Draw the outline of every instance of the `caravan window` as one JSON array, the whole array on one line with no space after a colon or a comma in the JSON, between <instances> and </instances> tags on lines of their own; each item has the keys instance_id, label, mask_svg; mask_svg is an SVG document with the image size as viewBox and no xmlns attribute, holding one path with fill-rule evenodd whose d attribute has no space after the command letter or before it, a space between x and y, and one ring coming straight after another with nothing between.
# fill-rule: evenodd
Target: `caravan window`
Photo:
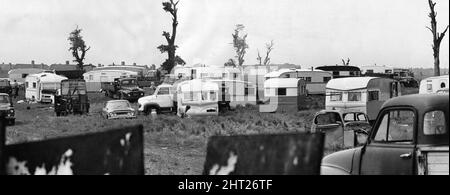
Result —
<instances>
[{"instance_id":1,"label":"caravan window","mask_svg":"<svg viewBox=\"0 0 450 195\"><path fill-rule=\"evenodd\" d=\"M348 95L348 101L361 101L361 97L362 93L360 92L349 92Z\"/></svg>"},{"instance_id":2,"label":"caravan window","mask_svg":"<svg viewBox=\"0 0 450 195\"><path fill-rule=\"evenodd\" d=\"M27 81L25 84L26 89L27 88L29 87L29 83Z\"/></svg>"},{"instance_id":3,"label":"caravan window","mask_svg":"<svg viewBox=\"0 0 450 195\"><path fill-rule=\"evenodd\" d=\"M278 92L274 95L281 96L286 96L287 94L287 89L285 88L278 88L276 92Z\"/></svg>"},{"instance_id":4,"label":"caravan window","mask_svg":"<svg viewBox=\"0 0 450 195\"><path fill-rule=\"evenodd\" d=\"M342 93L334 92L336 93L331 93L330 96L330 101L342 101Z\"/></svg>"},{"instance_id":5,"label":"caravan window","mask_svg":"<svg viewBox=\"0 0 450 195\"><path fill-rule=\"evenodd\" d=\"M368 101L378 101L379 99L379 91L369 91L368 94Z\"/></svg>"},{"instance_id":6,"label":"caravan window","mask_svg":"<svg viewBox=\"0 0 450 195\"><path fill-rule=\"evenodd\" d=\"M28 75L29 74L22 74L22 78L26 78Z\"/></svg>"},{"instance_id":7,"label":"caravan window","mask_svg":"<svg viewBox=\"0 0 450 195\"><path fill-rule=\"evenodd\" d=\"M210 93L210 100L212 101L216 101L217 100L217 96L216 92L212 91Z\"/></svg>"},{"instance_id":8,"label":"caravan window","mask_svg":"<svg viewBox=\"0 0 450 195\"><path fill-rule=\"evenodd\" d=\"M324 83L328 83L331 79L331 77L323 77L323 81Z\"/></svg>"},{"instance_id":9,"label":"caravan window","mask_svg":"<svg viewBox=\"0 0 450 195\"><path fill-rule=\"evenodd\" d=\"M89 75L89 80L94 80L94 76L93 75Z\"/></svg>"},{"instance_id":10,"label":"caravan window","mask_svg":"<svg viewBox=\"0 0 450 195\"><path fill-rule=\"evenodd\" d=\"M36 82L33 82L33 88L36 88L37 86Z\"/></svg>"}]
</instances>

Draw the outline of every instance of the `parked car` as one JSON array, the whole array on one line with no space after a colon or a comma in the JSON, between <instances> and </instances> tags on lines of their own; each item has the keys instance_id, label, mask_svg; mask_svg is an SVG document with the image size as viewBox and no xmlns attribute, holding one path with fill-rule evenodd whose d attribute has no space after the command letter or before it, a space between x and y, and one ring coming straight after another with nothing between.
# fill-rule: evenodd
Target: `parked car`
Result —
<instances>
[{"instance_id":1,"label":"parked car","mask_svg":"<svg viewBox=\"0 0 450 195\"><path fill-rule=\"evenodd\" d=\"M449 94L432 94L422 95L410 95L396 98L389 100L383 105L366 143L363 146L334 153L327 156L322 160L321 170L321 174L328 175L413 175L449 175Z\"/></svg>"},{"instance_id":2,"label":"parked car","mask_svg":"<svg viewBox=\"0 0 450 195\"><path fill-rule=\"evenodd\" d=\"M325 147L332 147L351 148L365 143L366 136L370 131L371 127L368 118L366 114L362 112L352 111L328 110L323 110L315 114L314 118L312 123L311 132L321 132L325 133L326 137L325 142Z\"/></svg>"},{"instance_id":3,"label":"parked car","mask_svg":"<svg viewBox=\"0 0 450 195\"><path fill-rule=\"evenodd\" d=\"M113 100L106 102L103 108L102 112L102 116L106 118L107 119L132 119L136 118L136 112L134 108L132 108L130 102L127 100Z\"/></svg>"},{"instance_id":4,"label":"parked car","mask_svg":"<svg viewBox=\"0 0 450 195\"><path fill-rule=\"evenodd\" d=\"M9 95L5 93L0 93L0 114L5 117L5 118L9 123L9 125L15 125L15 112L11 99Z\"/></svg>"}]
</instances>

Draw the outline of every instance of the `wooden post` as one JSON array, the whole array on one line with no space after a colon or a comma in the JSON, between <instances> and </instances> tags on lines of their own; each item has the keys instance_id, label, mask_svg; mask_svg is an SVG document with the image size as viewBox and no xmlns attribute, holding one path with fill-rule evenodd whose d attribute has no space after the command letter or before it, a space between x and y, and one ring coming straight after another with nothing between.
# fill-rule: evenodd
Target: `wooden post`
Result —
<instances>
[{"instance_id":1,"label":"wooden post","mask_svg":"<svg viewBox=\"0 0 450 195\"><path fill-rule=\"evenodd\" d=\"M5 166L3 164L4 160L3 157L5 146L5 141L6 124L7 124L4 116L0 116L0 175L4 175L5 173Z\"/></svg>"}]
</instances>

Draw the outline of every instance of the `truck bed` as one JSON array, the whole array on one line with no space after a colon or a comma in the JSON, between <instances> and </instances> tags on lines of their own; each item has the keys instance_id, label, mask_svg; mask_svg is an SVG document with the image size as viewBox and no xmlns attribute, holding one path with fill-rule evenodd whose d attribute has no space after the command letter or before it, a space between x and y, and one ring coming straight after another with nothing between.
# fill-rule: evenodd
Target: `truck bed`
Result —
<instances>
[{"instance_id":1,"label":"truck bed","mask_svg":"<svg viewBox=\"0 0 450 195\"><path fill-rule=\"evenodd\" d=\"M423 175L449 175L449 146L443 146L439 147L420 147L418 153L418 160L419 158L418 167L418 174Z\"/></svg>"}]
</instances>

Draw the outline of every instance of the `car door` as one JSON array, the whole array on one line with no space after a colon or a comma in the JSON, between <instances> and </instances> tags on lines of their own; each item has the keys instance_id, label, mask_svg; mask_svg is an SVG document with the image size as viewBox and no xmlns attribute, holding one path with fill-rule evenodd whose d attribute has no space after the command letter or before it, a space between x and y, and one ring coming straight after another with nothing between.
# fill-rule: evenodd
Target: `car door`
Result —
<instances>
[{"instance_id":1,"label":"car door","mask_svg":"<svg viewBox=\"0 0 450 195\"><path fill-rule=\"evenodd\" d=\"M172 97L170 91L170 87L160 87L156 94L157 98L157 102L161 108L167 108L172 107L173 102L172 101Z\"/></svg>"},{"instance_id":2,"label":"car door","mask_svg":"<svg viewBox=\"0 0 450 195\"><path fill-rule=\"evenodd\" d=\"M360 174L365 175L410 175L414 174L414 165L415 135L414 133L417 125L417 119L416 112L411 109L389 109L381 112L381 116L376 124L369 142L365 147L361 156Z\"/></svg>"}]
</instances>

